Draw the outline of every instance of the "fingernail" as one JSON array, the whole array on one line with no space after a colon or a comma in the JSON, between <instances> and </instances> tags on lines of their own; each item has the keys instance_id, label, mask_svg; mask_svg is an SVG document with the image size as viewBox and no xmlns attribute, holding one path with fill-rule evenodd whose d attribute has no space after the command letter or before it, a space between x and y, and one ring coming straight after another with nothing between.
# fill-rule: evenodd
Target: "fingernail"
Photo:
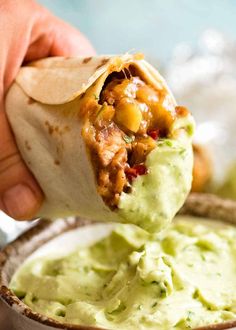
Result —
<instances>
[{"instance_id":1,"label":"fingernail","mask_svg":"<svg viewBox=\"0 0 236 330\"><path fill-rule=\"evenodd\" d=\"M19 184L15 186L14 186L8 190L3 194L3 202L5 209L6 213L11 217L18 220L28 219L32 217L36 208L38 204L38 202L34 193L29 186L28 186L24 184Z\"/></svg>"}]
</instances>

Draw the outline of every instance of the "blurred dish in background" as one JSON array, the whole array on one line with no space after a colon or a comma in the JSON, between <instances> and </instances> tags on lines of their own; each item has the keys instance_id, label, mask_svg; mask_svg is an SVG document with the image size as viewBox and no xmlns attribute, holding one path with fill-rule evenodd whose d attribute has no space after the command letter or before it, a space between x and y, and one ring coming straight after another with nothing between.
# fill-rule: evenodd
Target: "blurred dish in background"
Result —
<instances>
[{"instance_id":1,"label":"blurred dish in background","mask_svg":"<svg viewBox=\"0 0 236 330\"><path fill-rule=\"evenodd\" d=\"M193 49L185 44L180 44L176 49L169 65L166 69L165 75L170 86L179 104L185 104L193 114L197 122L197 129L195 137L195 143L200 144L205 148L205 157L201 152L201 162L197 156L194 173L199 177L197 182L195 177L193 189L198 191L204 189L219 194L225 197L236 199L236 174L236 141L235 136L236 112L236 41L231 40L219 32L214 30L207 30L202 36L199 41L197 49ZM209 176L212 170L212 183L206 188L204 181ZM212 155L213 169L206 159L207 154ZM206 162L203 167L204 160ZM199 171L203 171L200 175Z\"/></svg>"},{"instance_id":2,"label":"blurred dish in background","mask_svg":"<svg viewBox=\"0 0 236 330\"><path fill-rule=\"evenodd\" d=\"M213 166L211 157L207 148L203 146L198 144L193 144L194 160L193 174L192 191L195 192L202 192L207 190L208 186L212 179L213 171Z\"/></svg>"},{"instance_id":3,"label":"blurred dish in background","mask_svg":"<svg viewBox=\"0 0 236 330\"><path fill-rule=\"evenodd\" d=\"M236 162L233 162L231 166L226 173L225 179L224 180L221 185L217 188L216 193L221 196L221 197L226 198L236 199Z\"/></svg>"}]
</instances>

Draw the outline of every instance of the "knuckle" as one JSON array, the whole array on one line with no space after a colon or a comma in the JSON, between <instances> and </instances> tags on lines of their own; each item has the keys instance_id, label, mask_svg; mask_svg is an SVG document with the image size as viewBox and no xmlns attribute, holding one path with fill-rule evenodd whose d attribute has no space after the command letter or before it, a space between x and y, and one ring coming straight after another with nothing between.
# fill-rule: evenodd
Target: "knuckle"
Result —
<instances>
[{"instance_id":1,"label":"knuckle","mask_svg":"<svg viewBox=\"0 0 236 330\"><path fill-rule=\"evenodd\" d=\"M21 162L21 158L18 152L16 151L13 152L5 156L1 157L0 158L0 176L7 172L13 167Z\"/></svg>"}]
</instances>

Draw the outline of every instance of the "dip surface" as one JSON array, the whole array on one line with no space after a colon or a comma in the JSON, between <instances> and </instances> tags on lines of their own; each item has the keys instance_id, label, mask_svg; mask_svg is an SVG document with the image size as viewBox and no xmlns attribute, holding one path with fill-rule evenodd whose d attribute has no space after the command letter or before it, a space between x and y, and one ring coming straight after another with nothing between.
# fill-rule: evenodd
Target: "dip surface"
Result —
<instances>
[{"instance_id":1,"label":"dip surface","mask_svg":"<svg viewBox=\"0 0 236 330\"><path fill-rule=\"evenodd\" d=\"M27 262L18 270L11 282L11 289L29 306L35 311L66 323L98 326L110 329L151 329L155 330L184 329L236 319L236 228L225 224L184 217L175 220L168 229L154 237L138 227L131 225L118 225L110 235L91 246L78 248L75 252L67 256L59 257L42 258Z\"/></svg>"}]
</instances>

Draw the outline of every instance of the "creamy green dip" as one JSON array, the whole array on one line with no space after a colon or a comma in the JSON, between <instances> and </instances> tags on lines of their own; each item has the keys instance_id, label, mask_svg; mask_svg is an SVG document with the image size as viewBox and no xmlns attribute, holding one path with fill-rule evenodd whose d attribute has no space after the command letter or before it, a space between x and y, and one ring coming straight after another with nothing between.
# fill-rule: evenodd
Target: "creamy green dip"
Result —
<instances>
[{"instance_id":1,"label":"creamy green dip","mask_svg":"<svg viewBox=\"0 0 236 330\"><path fill-rule=\"evenodd\" d=\"M236 228L221 224L217 225L203 220L182 217L172 223L169 228L157 235L151 236L143 230L133 225L117 225L113 232L103 239L88 247L80 247L73 253L64 257L43 258L26 262L15 275L11 283L12 290L29 306L35 311L65 323L99 326L110 329L124 329L128 330L147 329L159 330L180 329L187 329L209 324L222 322L236 318Z\"/></svg>"},{"instance_id":2,"label":"creamy green dip","mask_svg":"<svg viewBox=\"0 0 236 330\"><path fill-rule=\"evenodd\" d=\"M119 214L124 220L137 225L152 233L159 231L167 226L171 221L183 204L191 188L193 159L191 141L186 141L170 139L165 139L157 141L157 147L149 154L145 163L148 169L148 175L139 176L132 184L132 193L122 193L119 202Z\"/></svg>"},{"instance_id":3,"label":"creamy green dip","mask_svg":"<svg viewBox=\"0 0 236 330\"><path fill-rule=\"evenodd\" d=\"M179 118L175 121L170 129L170 133L168 138L158 140L156 148L149 153L145 162L148 172L147 174L138 176L132 183L132 191L128 193L122 193L119 200L118 209L119 221L125 223L131 223L137 225L151 233L155 233L167 227L181 207L185 201L187 196L190 191L192 182L193 158L192 143L192 139L195 129L195 124L191 115Z\"/></svg>"}]
</instances>

